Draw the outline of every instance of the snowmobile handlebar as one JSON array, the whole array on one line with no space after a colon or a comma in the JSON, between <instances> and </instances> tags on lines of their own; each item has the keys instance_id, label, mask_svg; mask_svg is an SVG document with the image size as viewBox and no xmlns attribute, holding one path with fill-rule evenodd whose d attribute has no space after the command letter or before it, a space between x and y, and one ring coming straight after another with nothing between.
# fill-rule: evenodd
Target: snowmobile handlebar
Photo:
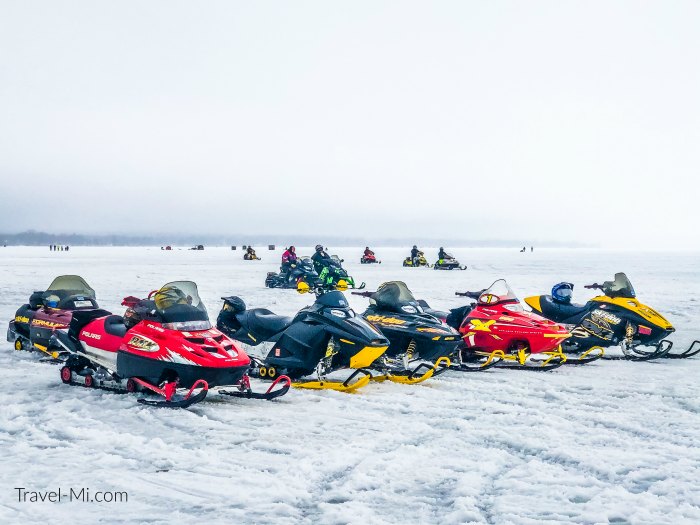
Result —
<instances>
[{"instance_id":1,"label":"snowmobile handlebar","mask_svg":"<svg viewBox=\"0 0 700 525\"><path fill-rule=\"evenodd\" d=\"M480 297L484 290L480 290L482 291L471 292L473 291L461 292L455 292L455 295L458 296L463 297L467 297L473 299L477 299Z\"/></svg>"},{"instance_id":2,"label":"snowmobile handlebar","mask_svg":"<svg viewBox=\"0 0 700 525\"><path fill-rule=\"evenodd\" d=\"M356 295L368 298L370 298L375 292L366 291L362 292L352 291L351 293L352 295Z\"/></svg>"},{"instance_id":3,"label":"snowmobile handlebar","mask_svg":"<svg viewBox=\"0 0 700 525\"><path fill-rule=\"evenodd\" d=\"M603 286L596 283L589 285L584 285L584 288L587 289L598 289L603 290Z\"/></svg>"}]
</instances>

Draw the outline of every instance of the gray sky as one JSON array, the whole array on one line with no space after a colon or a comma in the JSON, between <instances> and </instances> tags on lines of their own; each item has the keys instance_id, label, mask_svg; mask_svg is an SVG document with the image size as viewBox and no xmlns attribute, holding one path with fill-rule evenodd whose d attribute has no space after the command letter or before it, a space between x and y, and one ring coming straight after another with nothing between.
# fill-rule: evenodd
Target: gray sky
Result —
<instances>
[{"instance_id":1,"label":"gray sky","mask_svg":"<svg viewBox=\"0 0 700 525\"><path fill-rule=\"evenodd\" d=\"M571 240L602 245L700 247L696 214L700 151L700 2L586 1L299 2L53 1L2 0L0 7L0 231L14 232L32 228L52 232L288 232L387 237L421 236L478 239Z\"/></svg>"}]
</instances>

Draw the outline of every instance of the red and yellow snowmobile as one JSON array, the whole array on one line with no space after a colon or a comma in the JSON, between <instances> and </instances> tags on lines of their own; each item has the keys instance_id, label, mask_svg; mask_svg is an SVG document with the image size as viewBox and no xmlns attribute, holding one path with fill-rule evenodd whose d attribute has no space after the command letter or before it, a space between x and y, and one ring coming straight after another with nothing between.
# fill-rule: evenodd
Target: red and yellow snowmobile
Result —
<instances>
[{"instance_id":1,"label":"red and yellow snowmobile","mask_svg":"<svg viewBox=\"0 0 700 525\"><path fill-rule=\"evenodd\" d=\"M571 336L566 328L542 317L525 311L517 298L504 279L496 281L487 289L476 292L457 292L456 295L476 299L476 303L452 310L449 314L444 313L440 316L451 326L458 329L462 337L462 343L457 351L452 370L475 371L485 370L492 367L539 371L551 370L565 364L584 364L600 358L600 352L583 355L578 359L570 359L563 352L560 344ZM436 314L440 313L433 310L427 310Z\"/></svg>"},{"instance_id":2,"label":"red and yellow snowmobile","mask_svg":"<svg viewBox=\"0 0 700 525\"><path fill-rule=\"evenodd\" d=\"M256 393L252 391L247 373L251 360L235 342L210 325L207 312L198 294L196 284L187 280L167 284L144 299L126 297L122 304L128 307L124 317L100 309L74 313L67 333L57 332L53 340L70 354L61 372L61 378L64 383L128 392L146 390L162 396L164 400L138 399L140 403L154 406L187 407L204 399L209 389L218 386L232 386L234 390L219 390L220 394L243 398L273 399L287 393L291 383L288 377L280 375L265 393Z\"/></svg>"}]
</instances>

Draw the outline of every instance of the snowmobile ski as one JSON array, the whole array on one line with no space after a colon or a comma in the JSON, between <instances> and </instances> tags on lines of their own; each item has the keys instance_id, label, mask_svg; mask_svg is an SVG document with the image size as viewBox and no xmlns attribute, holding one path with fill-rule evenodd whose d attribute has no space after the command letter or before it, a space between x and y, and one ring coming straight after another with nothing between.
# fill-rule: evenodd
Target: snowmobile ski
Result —
<instances>
[{"instance_id":1,"label":"snowmobile ski","mask_svg":"<svg viewBox=\"0 0 700 525\"><path fill-rule=\"evenodd\" d=\"M645 350L642 345L638 345L626 347L621 345L623 355L607 355L603 356L603 360L625 360L638 362L645 361L650 361L661 358L666 357L669 353L673 344L670 340L661 340L649 350Z\"/></svg>"},{"instance_id":2,"label":"snowmobile ski","mask_svg":"<svg viewBox=\"0 0 700 525\"><path fill-rule=\"evenodd\" d=\"M405 384L417 384L439 375L450 369L451 365L450 359L444 356L437 359L435 363L431 365L427 363L421 363L413 371L404 371L400 372L390 371L384 374L371 377L372 381L382 382L386 380L396 383Z\"/></svg>"},{"instance_id":3,"label":"snowmobile ski","mask_svg":"<svg viewBox=\"0 0 700 525\"><path fill-rule=\"evenodd\" d=\"M565 354L566 358L565 365L582 365L590 363L597 360L605 358L605 351L602 347L594 346L579 355L569 353Z\"/></svg>"},{"instance_id":4,"label":"snowmobile ski","mask_svg":"<svg viewBox=\"0 0 700 525\"><path fill-rule=\"evenodd\" d=\"M669 351L664 357L671 359L683 359L692 357L700 353L700 340L694 340L691 344L685 351L678 353L670 353L670 348ZM693 348L696 346L697 344L697 348Z\"/></svg>"},{"instance_id":5,"label":"snowmobile ski","mask_svg":"<svg viewBox=\"0 0 700 525\"><path fill-rule=\"evenodd\" d=\"M344 381L339 381L323 379L315 380L296 380L291 385L296 388L323 390L334 390L348 393L353 392L367 385L372 378L371 372L364 369L357 369ZM351 382L357 376L361 376L356 381Z\"/></svg>"},{"instance_id":6,"label":"snowmobile ski","mask_svg":"<svg viewBox=\"0 0 700 525\"><path fill-rule=\"evenodd\" d=\"M284 395L287 393L292 384L290 378L285 375L279 375L272 383L265 393L260 393L254 392L251 387L249 377L245 376L241 381L239 386L239 390L230 391L228 390L219 390L220 394L234 397L250 399L271 400L275 399ZM275 387L282 382L282 387L275 390Z\"/></svg>"}]
</instances>

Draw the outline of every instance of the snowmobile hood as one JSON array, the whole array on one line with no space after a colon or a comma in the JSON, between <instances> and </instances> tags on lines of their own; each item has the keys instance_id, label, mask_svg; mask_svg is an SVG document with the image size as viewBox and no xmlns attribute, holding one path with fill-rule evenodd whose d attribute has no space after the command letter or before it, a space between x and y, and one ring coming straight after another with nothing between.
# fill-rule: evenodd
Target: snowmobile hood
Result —
<instances>
[{"instance_id":1,"label":"snowmobile hood","mask_svg":"<svg viewBox=\"0 0 700 525\"><path fill-rule=\"evenodd\" d=\"M172 330L164 328L162 324L151 321L143 321L127 333L120 348L121 351L158 361L170 362L198 366L214 368L223 368L235 366L246 366L250 363L250 359L244 351L237 346L235 342L218 330L213 328L205 330L189 331Z\"/></svg>"},{"instance_id":2,"label":"snowmobile hood","mask_svg":"<svg viewBox=\"0 0 700 525\"><path fill-rule=\"evenodd\" d=\"M636 298L620 297L612 298L608 296L598 296L591 299L591 301L613 305L633 312L643 318L648 322L665 330L674 330L672 324L661 315L653 309L639 302Z\"/></svg>"}]
</instances>

